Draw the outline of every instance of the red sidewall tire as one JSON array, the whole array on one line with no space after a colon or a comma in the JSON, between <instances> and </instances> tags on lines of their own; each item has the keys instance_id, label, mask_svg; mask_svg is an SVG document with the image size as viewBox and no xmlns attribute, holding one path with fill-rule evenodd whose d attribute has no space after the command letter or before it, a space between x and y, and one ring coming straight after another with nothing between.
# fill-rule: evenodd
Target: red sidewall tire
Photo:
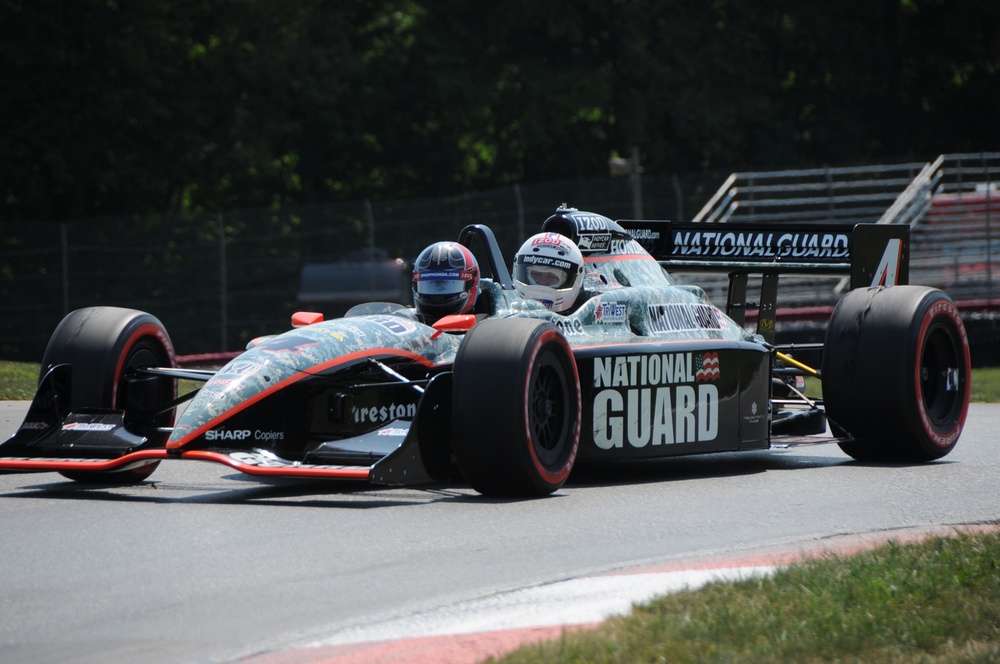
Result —
<instances>
[{"instance_id":1,"label":"red sidewall tire","mask_svg":"<svg viewBox=\"0 0 1000 664\"><path fill-rule=\"evenodd\" d=\"M91 307L73 311L64 318L53 333L43 356L41 371L43 375L54 365L70 364L72 373L69 409L98 408L102 409L125 410L124 377L129 369L152 366L171 367L176 365L175 351L166 329L158 319L145 312L114 307ZM107 472L68 471L61 474L77 481L95 483L135 483L148 477L158 466L159 461L152 461L126 470ZM156 427L167 427L173 423L173 413L167 413L140 432L149 439L148 446L159 446L166 442L167 434L156 431ZM160 399L164 402L176 396L176 383L172 378L156 379ZM130 422L126 410L126 427Z\"/></svg>"},{"instance_id":2,"label":"red sidewall tire","mask_svg":"<svg viewBox=\"0 0 1000 664\"><path fill-rule=\"evenodd\" d=\"M542 359L559 362L559 358L570 358L562 370L571 370L570 380L575 387L575 404L574 409L576 414L571 433L573 442L568 454L548 455L546 446L535 444L526 445L536 472L546 487L558 488L566 481L574 465L579 446L582 404L578 372L568 342L555 328L545 330L539 337L537 343L532 346L532 352L527 364L529 370L525 377L523 388L524 393L523 414L526 438L537 443L538 431L532 431L532 422L536 419L532 409L538 407L538 371L549 365L539 365L539 356L544 349L556 347L561 349L557 358L550 357Z\"/></svg>"},{"instance_id":3,"label":"red sidewall tire","mask_svg":"<svg viewBox=\"0 0 1000 664\"><path fill-rule=\"evenodd\" d=\"M71 407L121 408L121 382L127 368L143 366L176 366L176 358L174 349L168 334L160 321L149 314L139 311L114 307L91 307L73 311L60 322L50 339L42 359L41 370L43 374L55 364L70 364L73 368Z\"/></svg>"},{"instance_id":4,"label":"red sidewall tire","mask_svg":"<svg viewBox=\"0 0 1000 664\"><path fill-rule=\"evenodd\" d=\"M527 496L545 495L558 489L570 475L579 450L581 411L581 392L576 364L568 343L553 325L542 320L513 318L483 321L467 333L455 361L453 384L453 449L464 477L474 489L486 495Z\"/></svg>"},{"instance_id":5,"label":"red sidewall tire","mask_svg":"<svg viewBox=\"0 0 1000 664\"><path fill-rule=\"evenodd\" d=\"M966 420L970 391L971 362L967 335L959 313L951 299L942 291L922 286L897 286L854 290L838 304L828 326L822 368L825 409L835 429L843 429L856 440L840 444L843 450L858 460L881 461L926 461L943 457L954 448Z\"/></svg>"},{"instance_id":6,"label":"red sidewall tire","mask_svg":"<svg viewBox=\"0 0 1000 664\"><path fill-rule=\"evenodd\" d=\"M916 401L918 405L919 423L928 442L940 448L942 456L950 451L957 441L963 429L966 420L971 391L971 355L969 351L967 334L957 308L951 300L939 300L929 307L921 324L916 344L922 356L920 361L915 363L913 380L916 388ZM959 371L964 380L960 379L955 401L942 397L939 383L929 380L928 374L934 372L934 368L928 365L935 364L944 359L940 355L950 355L949 343L951 339L958 339L965 350L963 359L953 358L963 364ZM941 346L937 350L934 345Z\"/></svg>"}]
</instances>

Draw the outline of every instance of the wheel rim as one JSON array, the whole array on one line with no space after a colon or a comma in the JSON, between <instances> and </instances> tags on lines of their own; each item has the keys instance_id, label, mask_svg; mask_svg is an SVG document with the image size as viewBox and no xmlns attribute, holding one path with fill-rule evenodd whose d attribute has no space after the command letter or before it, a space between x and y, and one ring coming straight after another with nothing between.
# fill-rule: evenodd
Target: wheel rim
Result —
<instances>
[{"instance_id":1,"label":"wheel rim","mask_svg":"<svg viewBox=\"0 0 1000 664\"><path fill-rule=\"evenodd\" d=\"M558 360L547 352L540 360L535 372L535 377L531 389L529 408L529 429L532 435L532 442L539 460L547 467L559 466L562 462L569 434L570 422L568 404L571 397L569 384Z\"/></svg>"},{"instance_id":2,"label":"wheel rim","mask_svg":"<svg viewBox=\"0 0 1000 664\"><path fill-rule=\"evenodd\" d=\"M920 373L922 404L927 415L936 426L947 426L953 423L957 416L963 401L961 388L965 378L958 353L953 342L953 337L945 327L937 326L930 331L921 354Z\"/></svg>"},{"instance_id":3,"label":"wheel rim","mask_svg":"<svg viewBox=\"0 0 1000 664\"><path fill-rule=\"evenodd\" d=\"M129 371L146 367L159 367L169 365L170 359L157 343L146 340L142 340L129 350L121 370L121 374L116 377L118 383L115 390L115 408L124 408L122 386ZM157 378L158 402L166 403L175 396L172 379L168 378ZM150 436L154 436L156 428L170 426L173 422L173 411L168 411L159 415L152 423L151 430L145 433Z\"/></svg>"}]
</instances>

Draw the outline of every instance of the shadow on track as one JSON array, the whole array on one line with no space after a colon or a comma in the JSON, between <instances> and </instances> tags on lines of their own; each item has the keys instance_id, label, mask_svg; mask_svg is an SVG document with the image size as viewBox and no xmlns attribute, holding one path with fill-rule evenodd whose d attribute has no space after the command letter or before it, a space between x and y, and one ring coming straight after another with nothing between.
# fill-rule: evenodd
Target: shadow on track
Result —
<instances>
[{"instance_id":1,"label":"shadow on track","mask_svg":"<svg viewBox=\"0 0 1000 664\"><path fill-rule=\"evenodd\" d=\"M904 467L909 464L860 463L846 456L825 456L773 450L735 453L723 453L601 464L578 465L562 490L544 498L510 498L481 496L466 486L456 467L449 482L407 487L378 486L360 482L290 478L267 478L231 473L200 482L196 476L188 483L175 470L133 485L81 484L56 476L49 482L17 486L0 486L0 497L59 500L95 500L148 503L231 505L253 505L333 508L353 510L448 503L504 504L535 500L557 500L569 490L641 484L673 483L755 475L760 473L814 469L838 466L853 467ZM0 477L9 480L27 474L5 474Z\"/></svg>"}]
</instances>

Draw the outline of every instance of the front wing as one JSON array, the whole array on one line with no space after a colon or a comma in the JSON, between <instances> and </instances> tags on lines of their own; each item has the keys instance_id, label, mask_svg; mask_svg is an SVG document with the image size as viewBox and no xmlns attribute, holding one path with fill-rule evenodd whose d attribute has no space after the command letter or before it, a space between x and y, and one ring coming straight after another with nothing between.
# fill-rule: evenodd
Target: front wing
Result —
<instances>
[{"instance_id":1,"label":"front wing","mask_svg":"<svg viewBox=\"0 0 1000 664\"><path fill-rule=\"evenodd\" d=\"M125 426L123 412L91 409L58 416L46 400L46 390L40 389L21 426L12 438L0 444L0 472L36 472L93 473L111 484L115 474L164 460L190 460L220 463L244 473L257 476L359 480L388 485L416 484L447 480L450 472L449 450L433 436L419 436L424 427L438 432L440 427L421 423L427 419L422 413L435 411L442 400L450 395L450 384L445 373L428 382L413 420L394 420L377 430L352 438L342 439L317 446L316 461L322 461L322 448L329 447L340 457L354 455L349 464L312 462L285 459L264 448L248 447L169 448L148 446L148 442ZM370 439L383 438L383 445L371 444Z\"/></svg>"}]
</instances>

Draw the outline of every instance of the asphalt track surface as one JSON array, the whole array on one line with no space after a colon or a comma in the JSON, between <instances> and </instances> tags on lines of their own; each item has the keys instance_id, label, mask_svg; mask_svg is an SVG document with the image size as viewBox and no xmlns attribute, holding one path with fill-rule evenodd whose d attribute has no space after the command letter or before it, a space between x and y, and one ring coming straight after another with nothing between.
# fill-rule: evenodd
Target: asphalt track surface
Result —
<instances>
[{"instance_id":1,"label":"asphalt track surface","mask_svg":"<svg viewBox=\"0 0 1000 664\"><path fill-rule=\"evenodd\" d=\"M952 531L956 525L1000 522L999 405L973 404L964 435L953 453L939 462L918 465L858 464L830 445L750 453L692 457L574 473L568 485L548 499L523 501L485 499L459 483L418 488L384 489L346 483L254 479L213 463L165 461L146 483L131 487L84 487L50 473L0 475L0 659L4 663L231 662L245 663L470 661L500 652L525 639L556 636L561 629L590 625L647 597L722 574L762 574L803 554ZM27 404L0 401L0 439L6 439L20 423Z\"/></svg>"}]
</instances>

